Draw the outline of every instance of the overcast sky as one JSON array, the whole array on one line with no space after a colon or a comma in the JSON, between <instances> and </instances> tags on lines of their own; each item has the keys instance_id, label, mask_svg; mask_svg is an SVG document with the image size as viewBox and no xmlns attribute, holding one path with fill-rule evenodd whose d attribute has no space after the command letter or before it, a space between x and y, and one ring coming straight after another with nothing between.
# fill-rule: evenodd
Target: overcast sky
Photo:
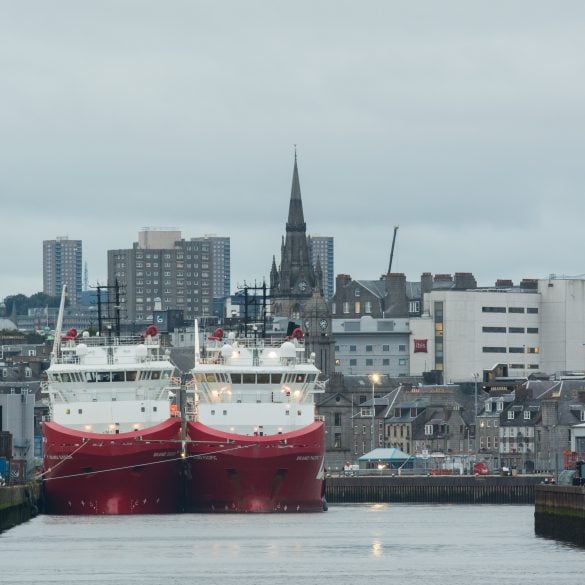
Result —
<instances>
[{"instance_id":1,"label":"overcast sky","mask_svg":"<svg viewBox=\"0 0 585 585\"><path fill-rule=\"evenodd\" d=\"M493 1L291 1L101 0L97 2L0 0L0 152L1 244L0 296L42 291L42 240L63 236L82 240L91 283L106 282L107 249L131 247L142 226L178 227L186 238L210 233L231 236L232 286L268 277L273 253L278 258L288 210L294 145L298 145L300 180L308 232L335 236L335 272L374 279L387 270L393 225L400 224L393 268L416 280L422 272L472 271L480 284L492 284L495 279L585 274L583 257L585 108L585 2Z\"/></svg>"}]
</instances>

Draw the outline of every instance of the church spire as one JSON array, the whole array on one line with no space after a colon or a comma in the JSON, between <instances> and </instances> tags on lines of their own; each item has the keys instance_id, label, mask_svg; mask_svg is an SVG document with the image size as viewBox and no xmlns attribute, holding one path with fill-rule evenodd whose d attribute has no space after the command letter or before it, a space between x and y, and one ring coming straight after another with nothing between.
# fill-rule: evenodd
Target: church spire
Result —
<instances>
[{"instance_id":1,"label":"church spire","mask_svg":"<svg viewBox=\"0 0 585 585\"><path fill-rule=\"evenodd\" d=\"M289 231L289 226L294 231L306 231L306 225L304 219L298 170L296 147L295 145L295 153L293 173L290 202L289 207L289 212L287 224L287 231Z\"/></svg>"}]
</instances>

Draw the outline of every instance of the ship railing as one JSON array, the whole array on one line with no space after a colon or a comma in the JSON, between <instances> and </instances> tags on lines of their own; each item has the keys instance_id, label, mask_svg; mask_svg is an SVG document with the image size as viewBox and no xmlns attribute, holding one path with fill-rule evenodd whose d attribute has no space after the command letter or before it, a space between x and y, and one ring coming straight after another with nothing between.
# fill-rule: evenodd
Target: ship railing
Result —
<instances>
[{"instance_id":1,"label":"ship railing","mask_svg":"<svg viewBox=\"0 0 585 585\"><path fill-rule=\"evenodd\" d=\"M74 349L76 345L82 343L88 346L112 346L110 347L133 345L139 345L143 344L149 347L161 347L161 341L159 336L153 337L146 337L138 335L116 337L110 336L96 336L80 337L74 340L70 340L62 341L61 350Z\"/></svg>"},{"instance_id":2,"label":"ship railing","mask_svg":"<svg viewBox=\"0 0 585 585\"><path fill-rule=\"evenodd\" d=\"M272 358L268 357L265 359L261 358L238 358L238 364L242 366L252 366L256 367L273 366L286 366L304 364L312 364L313 362L305 357L304 355L299 355L295 358ZM225 365L229 362L230 365L234 365L234 357L226 361L221 355L216 357L207 357L199 359L199 364L210 365Z\"/></svg>"},{"instance_id":3,"label":"ship railing","mask_svg":"<svg viewBox=\"0 0 585 585\"><path fill-rule=\"evenodd\" d=\"M94 358L86 356L83 362L84 366L102 367L105 365L129 365L154 362L169 362L168 357L159 352L142 357L130 356L106 356L106 362L100 355ZM82 363L77 355L70 354L66 354L52 358L51 363L60 365L67 364L73 364L78 365Z\"/></svg>"},{"instance_id":4,"label":"ship railing","mask_svg":"<svg viewBox=\"0 0 585 585\"><path fill-rule=\"evenodd\" d=\"M271 348L278 348L286 341L291 341L297 348L297 350L304 350L304 341L296 339L293 340L283 337L259 338L249 337L239 337L232 340L227 339L221 340L213 340L208 342L207 349L219 349L225 345L231 345L235 347L246 348L256 348L260 349Z\"/></svg>"}]
</instances>

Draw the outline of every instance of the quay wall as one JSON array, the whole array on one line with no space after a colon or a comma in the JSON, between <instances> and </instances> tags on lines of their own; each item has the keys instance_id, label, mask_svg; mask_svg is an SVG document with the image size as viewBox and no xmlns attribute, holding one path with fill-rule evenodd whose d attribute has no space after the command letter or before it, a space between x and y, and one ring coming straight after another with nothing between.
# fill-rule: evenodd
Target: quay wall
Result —
<instances>
[{"instance_id":1,"label":"quay wall","mask_svg":"<svg viewBox=\"0 0 585 585\"><path fill-rule=\"evenodd\" d=\"M326 483L326 498L329 503L378 503L382 502L405 503L450 503L473 504L534 504L536 486L542 482L542 477L534 476L411 476L393 477L383 476L379 477L371 476L349 477L328 477Z\"/></svg>"},{"instance_id":2,"label":"quay wall","mask_svg":"<svg viewBox=\"0 0 585 585\"><path fill-rule=\"evenodd\" d=\"M538 486L535 495L535 533L540 536L561 540L585 547L585 486Z\"/></svg>"},{"instance_id":3,"label":"quay wall","mask_svg":"<svg viewBox=\"0 0 585 585\"><path fill-rule=\"evenodd\" d=\"M8 486L0 486L0 532L24 522L37 515L39 510L40 484L35 482L22 485Z\"/></svg>"}]
</instances>

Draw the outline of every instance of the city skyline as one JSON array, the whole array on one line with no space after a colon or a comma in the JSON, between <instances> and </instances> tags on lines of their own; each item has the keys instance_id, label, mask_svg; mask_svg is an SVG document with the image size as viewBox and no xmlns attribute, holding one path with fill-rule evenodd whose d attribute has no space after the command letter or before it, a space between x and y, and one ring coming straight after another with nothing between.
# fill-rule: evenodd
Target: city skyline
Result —
<instances>
[{"instance_id":1,"label":"city skyline","mask_svg":"<svg viewBox=\"0 0 585 585\"><path fill-rule=\"evenodd\" d=\"M0 171L4 222L0 243L4 252L0 296L42 291L42 241L61 235L82 240L91 284L107 279L107 250L124 248L142 226L175 226L186 234L214 234L231 237L232 290L245 281L268 279L273 254L278 256L289 197L294 144L298 144L299 172L308 233L335 237L335 273L346 273L357 279L376 278L387 269L394 225L400 225L392 269L414 280L423 272L473 271L480 285L491 285L498 278L545 278L551 273L575 276L585 272L576 260L585 205L580 193L585 179L580 159L585 133L581 104L585 86L581 72L585 64L584 5L569 1L562 10L545 2L493 2L482 6L452 1L404 6L398 3L300 2L293 6L231 2L207 6L179 2L172 11L157 2L132 3L116 2L116 18L94 7L65 2L34 2L6 7L0 29L7 47L0 86L5 107L0 119L0 134L6 138Z\"/></svg>"}]
</instances>

